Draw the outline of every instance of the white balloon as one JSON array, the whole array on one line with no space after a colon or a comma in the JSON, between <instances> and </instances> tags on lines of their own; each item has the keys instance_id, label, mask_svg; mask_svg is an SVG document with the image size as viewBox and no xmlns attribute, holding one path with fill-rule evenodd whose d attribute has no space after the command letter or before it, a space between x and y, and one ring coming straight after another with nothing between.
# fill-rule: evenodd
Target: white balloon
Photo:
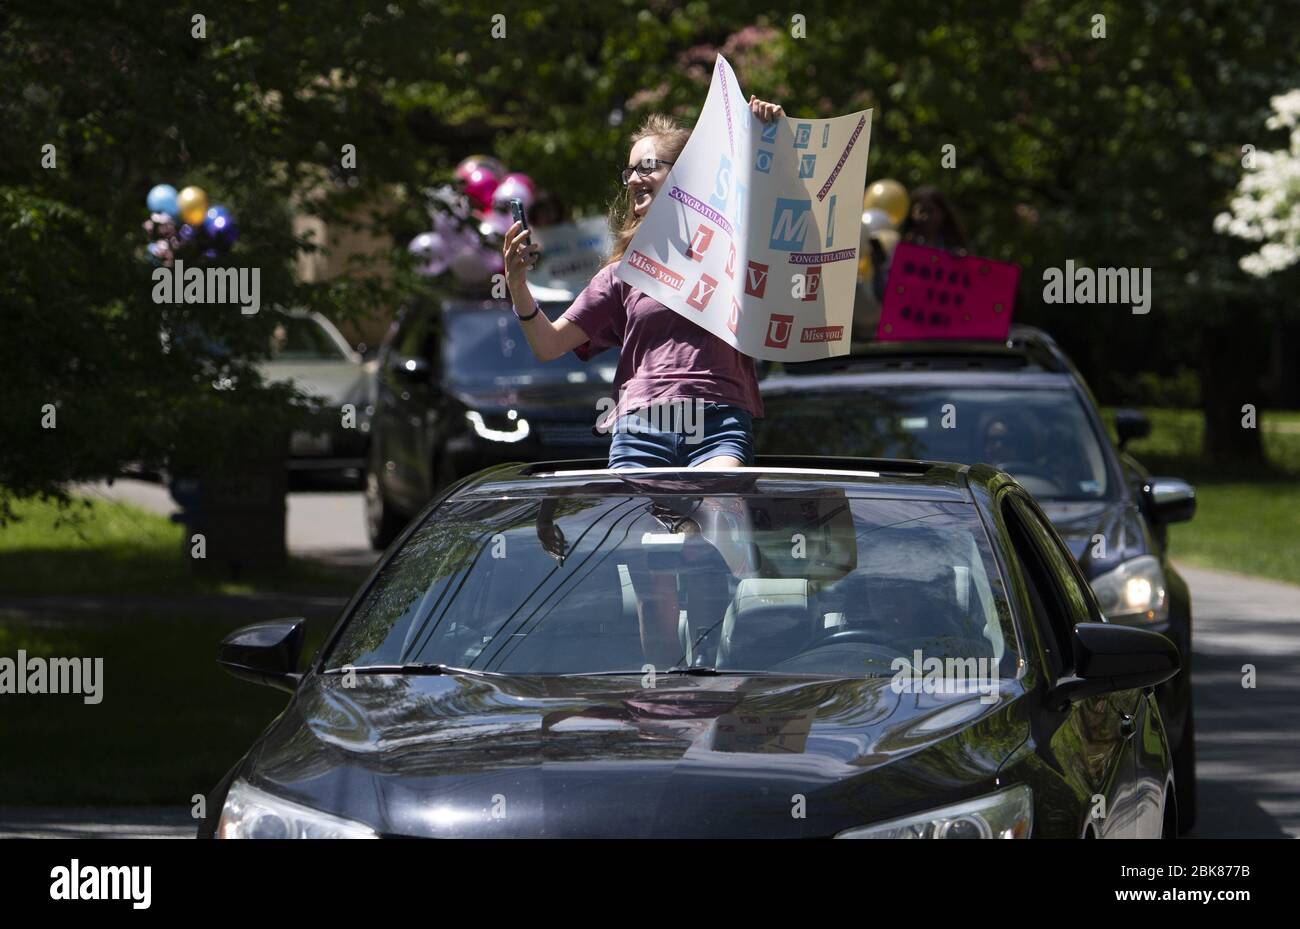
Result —
<instances>
[{"instance_id":1,"label":"white balloon","mask_svg":"<svg viewBox=\"0 0 1300 929\"><path fill-rule=\"evenodd\" d=\"M895 227L885 211L877 208L872 208L864 211L862 215L863 235L869 237L883 231L893 231Z\"/></svg>"}]
</instances>

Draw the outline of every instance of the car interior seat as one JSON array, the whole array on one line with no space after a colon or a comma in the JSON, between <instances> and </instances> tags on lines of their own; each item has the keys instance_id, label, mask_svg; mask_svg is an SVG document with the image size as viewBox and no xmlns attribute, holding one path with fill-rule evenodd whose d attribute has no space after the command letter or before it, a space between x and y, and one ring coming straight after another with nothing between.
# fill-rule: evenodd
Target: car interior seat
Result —
<instances>
[{"instance_id":1,"label":"car interior seat","mask_svg":"<svg viewBox=\"0 0 1300 929\"><path fill-rule=\"evenodd\" d=\"M821 618L807 578L748 578L739 581L734 598L723 619L716 660L717 667L761 670L801 652L816 633Z\"/></svg>"}]
</instances>

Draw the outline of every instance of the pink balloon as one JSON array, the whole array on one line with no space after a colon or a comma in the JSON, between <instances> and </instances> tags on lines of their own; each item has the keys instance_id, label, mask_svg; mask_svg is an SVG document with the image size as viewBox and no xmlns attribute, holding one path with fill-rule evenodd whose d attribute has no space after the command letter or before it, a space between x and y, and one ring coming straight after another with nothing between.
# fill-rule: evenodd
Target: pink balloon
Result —
<instances>
[{"instance_id":1,"label":"pink balloon","mask_svg":"<svg viewBox=\"0 0 1300 929\"><path fill-rule=\"evenodd\" d=\"M465 193L473 205L481 209L491 209L493 195L500 182L498 175L487 168L480 167L471 172L464 182Z\"/></svg>"},{"instance_id":2,"label":"pink balloon","mask_svg":"<svg viewBox=\"0 0 1300 929\"><path fill-rule=\"evenodd\" d=\"M523 174L516 173L505 176L493 194L493 205L498 209L508 210L510 199L520 199L525 209L531 208L535 200L535 188L530 178Z\"/></svg>"},{"instance_id":3,"label":"pink balloon","mask_svg":"<svg viewBox=\"0 0 1300 929\"><path fill-rule=\"evenodd\" d=\"M491 156L482 154L473 154L460 161L455 170L455 176L464 182L473 171L479 168L486 168L491 171L499 178L503 177L506 173L505 166L497 159Z\"/></svg>"}]
</instances>

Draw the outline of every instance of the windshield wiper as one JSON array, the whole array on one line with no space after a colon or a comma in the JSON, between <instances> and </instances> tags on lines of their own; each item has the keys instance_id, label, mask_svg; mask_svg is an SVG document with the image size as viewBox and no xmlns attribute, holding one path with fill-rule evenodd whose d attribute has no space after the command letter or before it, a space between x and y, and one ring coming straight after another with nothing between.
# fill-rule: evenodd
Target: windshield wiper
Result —
<instances>
[{"instance_id":1,"label":"windshield wiper","mask_svg":"<svg viewBox=\"0 0 1300 929\"><path fill-rule=\"evenodd\" d=\"M465 668L436 663L411 663L407 664L369 665L326 669L323 673L339 675L351 672L364 674L443 675L497 676L492 672Z\"/></svg>"},{"instance_id":2,"label":"windshield wiper","mask_svg":"<svg viewBox=\"0 0 1300 929\"><path fill-rule=\"evenodd\" d=\"M657 676L679 675L686 676L712 676L759 675L771 673L764 670L744 670L722 669L711 667L674 667L662 670L656 669L653 673ZM560 676L572 677L583 676L640 676L650 673L642 669L633 669L629 670L616 670L585 672L571 672Z\"/></svg>"}]
</instances>

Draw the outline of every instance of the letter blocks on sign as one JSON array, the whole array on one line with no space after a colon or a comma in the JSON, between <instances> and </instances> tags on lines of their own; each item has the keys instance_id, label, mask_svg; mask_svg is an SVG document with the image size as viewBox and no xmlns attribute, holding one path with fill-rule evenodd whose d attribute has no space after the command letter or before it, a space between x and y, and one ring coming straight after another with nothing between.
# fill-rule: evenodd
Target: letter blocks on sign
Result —
<instances>
[{"instance_id":1,"label":"letter blocks on sign","mask_svg":"<svg viewBox=\"0 0 1300 929\"><path fill-rule=\"evenodd\" d=\"M706 274L702 274L687 299L688 304L700 311L705 310L717 286L717 280Z\"/></svg>"},{"instance_id":2,"label":"letter blocks on sign","mask_svg":"<svg viewBox=\"0 0 1300 929\"><path fill-rule=\"evenodd\" d=\"M697 228L687 252L687 257L697 261L702 261L704 252L708 249L715 231L704 224L700 224Z\"/></svg>"},{"instance_id":3,"label":"letter blocks on sign","mask_svg":"<svg viewBox=\"0 0 1300 929\"><path fill-rule=\"evenodd\" d=\"M770 316L765 345L772 348L787 348L793 328L794 317L790 315L774 314Z\"/></svg>"},{"instance_id":4,"label":"letter blocks on sign","mask_svg":"<svg viewBox=\"0 0 1300 929\"><path fill-rule=\"evenodd\" d=\"M804 245L811 222L811 199L777 198L774 209L769 246L772 250L793 252L804 251Z\"/></svg>"}]
</instances>

